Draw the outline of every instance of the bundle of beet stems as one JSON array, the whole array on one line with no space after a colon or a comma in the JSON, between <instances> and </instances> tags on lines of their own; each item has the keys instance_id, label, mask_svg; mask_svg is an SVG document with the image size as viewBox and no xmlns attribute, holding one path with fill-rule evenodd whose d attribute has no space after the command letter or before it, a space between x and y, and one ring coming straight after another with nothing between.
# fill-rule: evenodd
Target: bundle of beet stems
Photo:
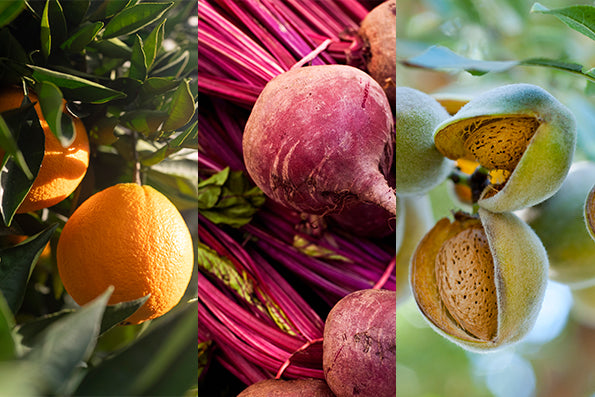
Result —
<instances>
[{"instance_id":1,"label":"bundle of beet stems","mask_svg":"<svg viewBox=\"0 0 595 397\"><path fill-rule=\"evenodd\" d=\"M199 216L199 342L212 341L216 349L208 349L224 367L248 385L267 378L323 378L321 345L324 323L322 318L339 299L356 290L371 288L395 289L394 259L395 255L394 235L378 240L356 237L319 219L313 221L299 213L267 200L248 223L238 227L215 223L203 216ZM363 68L361 42L356 34L359 24L373 6L353 0L316 1L312 0L198 0L199 102L199 159L201 178L206 179L228 168L245 173L242 152L242 132L252 106L268 81L285 71L306 65L343 64ZM315 308L299 291L310 288L325 304L322 308L318 301Z\"/></svg>"}]
</instances>

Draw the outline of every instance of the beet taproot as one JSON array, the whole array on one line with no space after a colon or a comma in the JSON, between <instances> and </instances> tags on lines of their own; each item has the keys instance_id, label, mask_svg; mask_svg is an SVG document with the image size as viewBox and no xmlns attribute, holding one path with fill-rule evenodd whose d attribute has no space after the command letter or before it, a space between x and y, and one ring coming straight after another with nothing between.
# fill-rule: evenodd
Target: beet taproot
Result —
<instances>
[{"instance_id":1,"label":"beet taproot","mask_svg":"<svg viewBox=\"0 0 595 397\"><path fill-rule=\"evenodd\" d=\"M242 391L237 397L335 397L325 381L321 379L308 378L306 379L282 380L283 379L268 379L252 384Z\"/></svg>"},{"instance_id":2,"label":"beet taproot","mask_svg":"<svg viewBox=\"0 0 595 397\"><path fill-rule=\"evenodd\" d=\"M377 6L368 13L360 25L359 34L364 43L364 57L367 69L369 73L383 88L393 108L395 103L396 73L396 0L387 0Z\"/></svg>"},{"instance_id":3,"label":"beet taproot","mask_svg":"<svg viewBox=\"0 0 595 397\"><path fill-rule=\"evenodd\" d=\"M259 96L248 119L243 136L243 153L247 171L258 187L269 197L284 205L302 212L319 215L338 212L352 200L376 204L396 216L396 193L387 181L394 152L394 126L389 103L380 85L366 73L354 67L343 65L320 65L294 69L279 75L269 81Z\"/></svg>"},{"instance_id":4,"label":"beet taproot","mask_svg":"<svg viewBox=\"0 0 595 397\"><path fill-rule=\"evenodd\" d=\"M383 238L392 234L397 230L396 220L395 215L388 212L384 209L373 204L361 203L357 203L354 205L348 206L342 211L336 214L330 215L330 223L337 227L348 231L352 234L356 236L372 238Z\"/></svg>"},{"instance_id":5,"label":"beet taproot","mask_svg":"<svg viewBox=\"0 0 595 397\"><path fill-rule=\"evenodd\" d=\"M351 396L394 397L396 393L396 295L395 291L376 289L367 289L353 292L343 298L331 309L325 323L323 339L323 365L325 380L335 395L339 397Z\"/></svg>"}]
</instances>

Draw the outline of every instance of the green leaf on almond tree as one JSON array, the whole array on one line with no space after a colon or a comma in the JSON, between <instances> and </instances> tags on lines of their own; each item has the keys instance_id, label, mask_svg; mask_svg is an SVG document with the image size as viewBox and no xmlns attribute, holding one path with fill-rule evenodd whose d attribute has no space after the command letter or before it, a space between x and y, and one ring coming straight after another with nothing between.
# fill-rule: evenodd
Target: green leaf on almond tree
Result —
<instances>
[{"instance_id":1,"label":"green leaf on almond tree","mask_svg":"<svg viewBox=\"0 0 595 397\"><path fill-rule=\"evenodd\" d=\"M555 9L549 9L541 4L539 3L534 3L531 9L531 13L538 13L554 15L569 27L595 41L595 7L591 5L575 5L567 7Z\"/></svg>"}]
</instances>

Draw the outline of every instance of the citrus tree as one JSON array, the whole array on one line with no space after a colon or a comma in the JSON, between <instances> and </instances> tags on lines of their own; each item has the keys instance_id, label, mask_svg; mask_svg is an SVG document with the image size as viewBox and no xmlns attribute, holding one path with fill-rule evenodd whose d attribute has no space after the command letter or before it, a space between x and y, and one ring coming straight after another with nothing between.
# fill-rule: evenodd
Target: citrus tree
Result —
<instances>
[{"instance_id":1,"label":"citrus tree","mask_svg":"<svg viewBox=\"0 0 595 397\"><path fill-rule=\"evenodd\" d=\"M137 0L26 1L18 0L0 2L0 157L2 161L0 181L0 384L5 395L193 395L196 391L198 365L196 353L196 265L193 253L196 242L197 181L197 83L196 2L179 0L146 2ZM87 201L104 205L99 212L80 207Z\"/></svg>"}]
</instances>

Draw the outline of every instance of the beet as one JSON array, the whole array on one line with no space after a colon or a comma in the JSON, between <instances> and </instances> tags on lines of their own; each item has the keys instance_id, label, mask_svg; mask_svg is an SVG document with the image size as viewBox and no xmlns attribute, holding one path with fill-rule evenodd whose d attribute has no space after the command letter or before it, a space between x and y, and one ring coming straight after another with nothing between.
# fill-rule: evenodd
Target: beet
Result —
<instances>
[{"instance_id":1,"label":"beet","mask_svg":"<svg viewBox=\"0 0 595 397\"><path fill-rule=\"evenodd\" d=\"M264 380L251 385L242 391L237 397L335 397L323 379L311 379L300 379L292 380L270 379Z\"/></svg>"},{"instance_id":2,"label":"beet","mask_svg":"<svg viewBox=\"0 0 595 397\"><path fill-rule=\"evenodd\" d=\"M393 108L395 103L396 90L396 0L388 0L379 5L369 12L360 25L359 34L364 43L364 58L366 63L366 67L371 76L382 86Z\"/></svg>"},{"instance_id":3,"label":"beet","mask_svg":"<svg viewBox=\"0 0 595 397\"><path fill-rule=\"evenodd\" d=\"M388 236L396 231L396 220L395 216L384 209L376 205L359 202L347 207L339 213L330 216L330 224L334 224L339 228L343 229L356 236L374 238L382 238Z\"/></svg>"},{"instance_id":4,"label":"beet","mask_svg":"<svg viewBox=\"0 0 595 397\"><path fill-rule=\"evenodd\" d=\"M326 382L337 397L351 396L394 397L396 393L396 292L376 289L368 289L354 292L341 299L330 311L325 324L323 340L323 366Z\"/></svg>"},{"instance_id":5,"label":"beet","mask_svg":"<svg viewBox=\"0 0 595 397\"><path fill-rule=\"evenodd\" d=\"M286 206L310 214L325 214L339 211L351 201L361 201L375 204L396 215L396 194L387 182L394 149L394 126L389 103L379 84L363 71L347 65L321 65L294 69L277 76L267 84L254 105L246 125L243 138L244 160L249 174L257 185L268 196Z\"/></svg>"}]
</instances>

